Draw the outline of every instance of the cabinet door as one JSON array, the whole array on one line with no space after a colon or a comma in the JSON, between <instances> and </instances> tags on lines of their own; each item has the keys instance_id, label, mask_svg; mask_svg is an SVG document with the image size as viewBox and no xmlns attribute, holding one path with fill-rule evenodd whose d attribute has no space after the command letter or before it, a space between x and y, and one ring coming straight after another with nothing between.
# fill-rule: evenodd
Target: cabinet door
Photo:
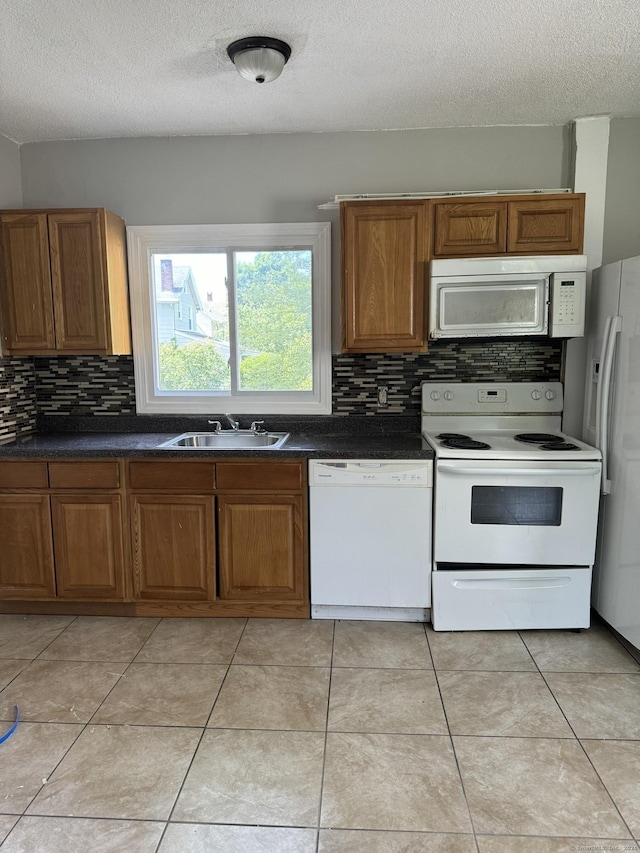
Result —
<instances>
[{"instance_id":1,"label":"cabinet door","mask_svg":"<svg viewBox=\"0 0 640 853\"><path fill-rule=\"evenodd\" d=\"M479 256L505 253L507 243L507 206L505 202L483 202L461 203L434 203L435 232L434 257Z\"/></svg>"},{"instance_id":2,"label":"cabinet door","mask_svg":"<svg viewBox=\"0 0 640 853\"><path fill-rule=\"evenodd\" d=\"M53 495L51 499L57 586L58 597L68 599L96 599L125 600L121 510L120 497L115 495L80 494L76 495Z\"/></svg>"},{"instance_id":3,"label":"cabinet door","mask_svg":"<svg viewBox=\"0 0 640 853\"><path fill-rule=\"evenodd\" d=\"M220 598L244 600L303 600L305 595L304 585L305 569L303 544L302 497L289 495L221 495L218 499L220 550Z\"/></svg>"},{"instance_id":4,"label":"cabinet door","mask_svg":"<svg viewBox=\"0 0 640 853\"><path fill-rule=\"evenodd\" d=\"M52 278L55 312L56 346L59 351L83 352L107 350L107 311L99 217L96 210L79 213L58 213L48 215Z\"/></svg>"},{"instance_id":5,"label":"cabinet door","mask_svg":"<svg viewBox=\"0 0 640 853\"><path fill-rule=\"evenodd\" d=\"M0 597L4 599L37 599L54 597L56 592L54 569L49 499L46 495L17 495L0 495Z\"/></svg>"},{"instance_id":6,"label":"cabinet door","mask_svg":"<svg viewBox=\"0 0 640 853\"><path fill-rule=\"evenodd\" d=\"M1 239L0 288L2 292L2 334L4 351L18 354L51 351L55 350L55 340L47 223L46 214L6 214L1 217Z\"/></svg>"},{"instance_id":7,"label":"cabinet door","mask_svg":"<svg viewBox=\"0 0 640 853\"><path fill-rule=\"evenodd\" d=\"M428 203L381 203L353 202L341 206L342 296L342 330L343 352L424 351L426 347L425 326L426 268L428 245Z\"/></svg>"},{"instance_id":8,"label":"cabinet door","mask_svg":"<svg viewBox=\"0 0 640 853\"><path fill-rule=\"evenodd\" d=\"M139 599L210 600L215 599L215 573L214 498L206 496L166 495L140 495L132 497L132 517L134 596Z\"/></svg>"},{"instance_id":9,"label":"cabinet door","mask_svg":"<svg viewBox=\"0 0 640 853\"><path fill-rule=\"evenodd\" d=\"M583 245L584 215L584 196L578 198L556 199L549 200L544 198L528 201L509 201L508 252L533 254L538 253L581 253Z\"/></svg>"}]
</instances>

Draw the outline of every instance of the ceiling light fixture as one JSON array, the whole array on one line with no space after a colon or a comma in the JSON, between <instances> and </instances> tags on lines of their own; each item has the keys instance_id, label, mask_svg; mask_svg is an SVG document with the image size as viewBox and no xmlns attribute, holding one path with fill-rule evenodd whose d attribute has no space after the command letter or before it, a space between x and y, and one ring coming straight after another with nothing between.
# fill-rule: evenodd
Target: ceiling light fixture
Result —
<instances>
[{"instance_id":1,"label":"ceiling light fixture","mask_svg":"<svg viewBox=\"0 0 640 853\"><path fill-rule=\"evenodd\" d=\"M270 82L279 77L291 54L291 47L283 41L268 37L258 36L240 39L230 44L227 48L227 52L231 60L235 65L240 75L246 79L259 83Z\"/></svg>"}]
</instances>

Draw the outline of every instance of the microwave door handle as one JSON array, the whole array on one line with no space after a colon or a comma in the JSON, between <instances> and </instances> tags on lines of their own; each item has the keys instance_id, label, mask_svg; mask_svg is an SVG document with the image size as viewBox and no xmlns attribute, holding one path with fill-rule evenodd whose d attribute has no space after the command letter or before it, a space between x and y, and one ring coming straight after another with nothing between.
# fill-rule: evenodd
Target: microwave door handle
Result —
<instances>
[{"instance_id":1,"label":"microwave door handle","mask_svg":"<svg viewBox=\"0 0 640 853\"><path fill-rule=\"evenodd\" d=\"M622 320L620 316L610 317L609 330L604 360L601 364L601 373L599 384L601 386L599 416L600 424L600 443L599 448L602 454L602 480L601 491L604 496L610 494L611 488L611 481L608 476L610 402L611 395L610 393L617 338L622 326Z\"/></svg>"}]
</instances>

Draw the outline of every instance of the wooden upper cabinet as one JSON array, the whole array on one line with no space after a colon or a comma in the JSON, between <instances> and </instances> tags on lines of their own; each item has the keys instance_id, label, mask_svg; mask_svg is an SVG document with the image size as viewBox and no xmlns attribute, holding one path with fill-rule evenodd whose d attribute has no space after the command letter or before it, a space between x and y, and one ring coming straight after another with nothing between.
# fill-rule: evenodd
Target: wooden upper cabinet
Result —
<instances>
[{"instance_id":1,"label":"wooden upper cabinet","mask_svg":"<svg viewBox=\"0 0 640 853\"><path fill-rule=\"evenodd\" d=\"M108 211L100 208L84 210L28 211L0 212L1 238L0 287L2 294L2 319L3 351L7 353L38 354L130 354L131 348L126 268L124 221Z\"/></svg>"},{"instance_id":2,"label":"wooden upper cabinet","mask_svg":"<svg viewBox=\"0 0 640 853\"><path fill-rule=\"evenodd\" d=\"M552 253L581 253L583 248L584 214L584 193L577 196L542 198L531 200L510 201L508 205L508 235L507 248L509 252L529 254Z\"/></svg>"},{"instance_id":3,"label":"wooden upper cabinet","mask_svg":"<svg viewBox=\"0 0 640 853\"><path fill-rule=\"evenodd\" d=\"M95 211L77 214L53 214L49 216L50 257L55 310L56 348L60 350L107 350L107 324L105 282L102 273L102 255L98 216Z\"/></svg>"},{"instance_id":4,"label":"wooden upper cabinet","mask_svg":"<svg viewBox=\"0 0 640 853\"><path fill-rule=\"evenodd\" d=\"M344 352L417 352L426 350L426 267L429 243L429 202L363 202L341 203L342 303L342 348Z\"/></svg>"},{"instance_id":5,"label":"wooden upper cabinet","mask_svg":"<svg viewBox=\"0 0 640 853\"><path fill-rule=\"evenodd\" d=\"M0 299L2 310L1 325L4 351L19 354L55 350L55 342L47 218L45 214L6 214L0 218L0 249L2 262L0 266Z\"/></svg>"},{"instance_id":6,"label":"wooden upper cabinet","mask_svg":"<svg viewBox=\"0 0 640 853\"><path fill-rule=\"evenodd\" d=\"M448 203L434 202L434 257L468 256L472 257L505 253L507 244L507 202L476 202Z\"/></svg>"},{"instance_id":7,"label":"wooden upper cabinet","mask_svg":"<svg viewBox=\"0 0 640 853\"><path fill-rule=\"evenodd\" d=\"M468 198L458 200L454 203L437 200L433 202L434 236L434 257L472 257L510 253L523 255L577 253L582 253L583 241L585 196L581 194L545 194L536 196L504 196L481 201Z\"/></svg>"}]
</instances>

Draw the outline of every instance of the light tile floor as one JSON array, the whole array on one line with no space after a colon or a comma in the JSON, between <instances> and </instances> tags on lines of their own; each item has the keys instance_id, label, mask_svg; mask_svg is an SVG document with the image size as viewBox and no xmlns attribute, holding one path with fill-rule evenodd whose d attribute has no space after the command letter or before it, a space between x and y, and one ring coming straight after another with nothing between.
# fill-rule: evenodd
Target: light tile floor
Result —
<instances>
[{"instance_id":1,"label":"light tile floor","mask_svg":"<svg viewBox=\"0 0 640 853\"><path fill-rule=\"evenodd\" d=\"M436 633L422 624L240 619L142 619L0 615L0 734L9 728L16 703L22 717L16 733L0 746L0 848L5 853L393 853L553 853L639 850L640 832L640 666L601 624L585 631Z\"/></svg>"}]
</instances>

